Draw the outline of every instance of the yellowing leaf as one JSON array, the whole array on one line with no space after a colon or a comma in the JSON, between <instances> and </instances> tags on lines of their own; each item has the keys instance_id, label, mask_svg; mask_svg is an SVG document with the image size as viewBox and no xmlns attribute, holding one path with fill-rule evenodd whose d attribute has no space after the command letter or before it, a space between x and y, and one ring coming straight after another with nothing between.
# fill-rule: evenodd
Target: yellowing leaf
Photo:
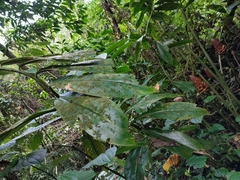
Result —
<instances>
[{"instance_id":1,"label":"yellowing leaf","mask_svg":"<svg viewBox=\"0 0 240 180\"><path fill-rule=\"evenodd\" d=\"M178 164L180 159L178 154L174 154L170 156L165 163L164 162L163 168L168 174L169 172L170 167L171 167Z\"/></svg>"}]
</instances>

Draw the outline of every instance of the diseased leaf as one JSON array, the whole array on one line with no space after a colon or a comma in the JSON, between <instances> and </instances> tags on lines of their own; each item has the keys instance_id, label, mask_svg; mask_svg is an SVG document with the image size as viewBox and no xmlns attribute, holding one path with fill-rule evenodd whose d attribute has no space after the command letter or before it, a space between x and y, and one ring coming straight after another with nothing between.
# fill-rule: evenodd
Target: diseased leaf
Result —
<instances>
[{"instance_id":1,"label":"diseased leaf","mask_svg":"<svg viewBox=\"0 0 240 180\"><path fill-rule=\"evenodd\" d=\"M174 98L180 95L174 94L166 93L164 94L154 94L148 95L143 98L142 99L142 100L137 103L130 108L127 112L134 111L132 110L139 112L143 112L147 111L148 108L155 102L162 99L167 98Z\"/></svg>"},{"instance_id":2,"label":"diseased leaf","mask_svg":"<svg viewBox=\"0 0 240 180\"><path fill-rule=\"evenodd\" d=\"M203 149L205 148L196 140L192 138L181 132L177 131L163 131L159 129L146 129L142 131L147 135L151 137L160 138L158 137L166 138L170 140L172 140L178 143L188 147L194 150L198 150Z\"/></svg>"},{"instance_id":3,"label":"diseased leaf","mask_svg":"<svg viewBox=\"0 0 240 180\"><path fill-rule=\"evenodd\" d=\"M163 166L163 168L168 174L169 172L170 167L171 167L178 164L180 159L179 155L178 154L174 154L170 156L165 162Z\"/></svg>"},{"instance_id":4,"label":"diseased leaf","mask_svg":"<svg viewBox=\"0 0 240 180\"><path fill-rule=\"evenodd\" d=\"M66 78L61 78L52 82L51 84L56 87L59 88L64 88L64 89L77 92L94 96L105 97L110 97L129 98L135 96L139 96L144 95L151 94L155 92L154 88L149 87L142 85L138 85L137 81L133 75L123 74L93 74L89 75L86 75L78 77L74 76L64 77Z\"/></svg>"},{"instance_id":5,"label":"diseased leaf","mask_svg":"<svg viewBox=\"0 0 240 180\"><path fill-rule=\"evenodd\" d=\"M39 73L49 71L57 70L78 71L88 72L95 73L113 73L113 69L112 68L114 65L113 61L110 59L93 59L95 60L83 61L85 62L74 63L70 65L52 65L48 67L42 68L37 72Z\"/></svg>"},{"instance_id":6,"label":"diseased leaf","mask_svg":"<svg viewBox=\"0 0 240 180\"><path fill-rule=\"evenodd\" d=\"M78 171L74 170L75 171L67 171L60 175L57 179L60 180L92 180L96 175L96 173L92 170L85 171L85 170Z\"/></svg>"},{"instance_id":7,"label":"diseased leaf","mask_svg":"<svg viewBox=\"0 0 240 180\"><path fill-rule=\"evenodd\" d=\"M82 168L88 168L94 165L100 165L98 166L110 163L112 163L117 150L117 148L115 147L113 147L108 149L105 152L105 153L100 154L98 157L91 161L86 165Z\"/></svg>"},{"instance_id":8,"label":"diseased leaf","mask_svg":"<svg viewBox=\"0 0 240 180\"><path fill-rule=\"evenodd\" d=\"M96 125L92 125L92 127L85 129L85 131L96 139L100 140L104 142L108 142L111 144L113 144L123 146L132 146L136 145L136 144L133 137L126 129L120 128L117 126L111 123L105 122L101 122Z\"/></svg>"},{"instance_id":9,"label":"diseased leaf","mask_svg":"<svg viewBox=\"0 0 240 180\"><path fill-rule=\"evenodd\" d=\"M13 169L11 170L16 171L21 169L24 168L31 166L35 164L37 164L41 163L44 159L45 155L46 157L47 150L45 149L39 149L41 150L37 150L27 155L26 158L18 160L18 162L16 166L15 165Z\"/></svg>"},{"instance_id":10,"label":"diseased leaf","mask_svg":"<svg viewBox=\"0 0 240 180\"><path fill-rule=\"evenodd\" d=\"M145 169L147 165L149 162L149 152L148 148L144 147L138 147L136 148L131 150L126 159L124 170L125 179L128 180L144 180Z\"/></svg>"},{"instance_id":11,"label":"diseased leaf","mask_svg":"<svg viewBox=\"0 0 240 180\"><path fill-rule=\"evenodd\" d=\"M55 106L58 112L65 121L72 124L76 122L79 123L80 127L85 130L85 131L96 139L103 141L109 140L110 143L121 145L125 145L134 144L134 140L132 136L127 132L127 128L129 123L126 116L118 106L108 98L101 98L84 96L77 94L78 95L63 96L55 101Z\"/></svg>"},{"instance_id":12,"label":"diseased leaf","mask_svg":"<svg viewBox=\"0 0 240 180\"><path fill-rule=\"evenodd\" d=\"M201 117L202 116L210 114L204 109L196 107L196 104L185 102L169 102L171 103L166 103L158 106L147 112L142 114L143 115L138 116L136 120L139 120L144 118L147 117L162 119L181 120L187 120L193 118Z\"/></svg>"}]
</instances>

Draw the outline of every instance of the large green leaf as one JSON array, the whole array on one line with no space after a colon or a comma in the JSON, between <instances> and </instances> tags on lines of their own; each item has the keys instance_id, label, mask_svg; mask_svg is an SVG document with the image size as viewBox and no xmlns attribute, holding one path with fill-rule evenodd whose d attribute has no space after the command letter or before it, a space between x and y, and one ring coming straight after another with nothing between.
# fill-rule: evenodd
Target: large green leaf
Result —
<instances>
[{"instance_id":1,"label":"large green leaf","mask_svg":"<svg viewBox=\"0 0 240 180\"><path fill-rule=\"evenodd\" d=\"M202 116L210 114L204 109L196 107L196 104L185 102L169 102L171 103L167 103L160 105L145 113L144 113L137 118L137 120L147 117L162 119L181 120L187 120L193 118L201 117Z\"/></svg>"},{"instance_id":2,"label":"large green leaf","mask_svg":"<svg viewBox=\"0 0 240 180\"><path fill-rule=\"evenodd\" d=\"M52 85L59 88L64 88L64 89L77 92L94 96L106 97L110 97L129 98L134 96L151 94L157 91L153 88L142 85L138 85L137 81L133 75L123 74L92 74L90 75L86 75L78 77L76 76L70 76L63 78L61 78L52 82Z\"/></svg>"},{"instance_id":3,"label":"large green leaf","mask_svg":"<svg viewBox=\"0 0 240 180\"><path fill-rule=\"evenodd\" d=\"M96 175L96 174L93 170L83 171L85 170L77 171L73 170L75 171L67 171L62 174L58 177L58 180L92 180Z\"/></svg>"},{"instance_id":4,"label":"large green leaf","mask_svg":"<svg viewBox=\"0 0 240 180\"><path fill-rule=\"evenodd\" d=\"M103 141L109 140L110 143L121 145L128 145L134 143L133 137L127 132L127 128L129 123L126 116L118 106L108 98L103 98L91 97L79 95L71 95L69 96L61 97L55 101L55 106L58 112L64 120L70 123L75 123L77 119L79 124L81 128L91 135L96 139Z\"/></svg>"},{"instance_id":5,"label":"large green leaf","mask_svg":"<svg viewBox=\"0 0 240 180\"><path fill-rule=\"evenodd\" d=\"M12 135L16 132L18 131L31 121L45 114L50 113L56 111L56 109L54 108L49 108L51 109L44 110L31 115L23 119L18 121L18 122L11 126L7 129L4 131L0 133L0 143L4 141L4 139L5 139Z\"/></svg>"},{"instance_id":6,"label":"large green leaf","mask_svg":"<svg viewBox=\"0 0 240 180\"><path fill-rule=\"evenodd\" d=\"M101 154L93 160L88 163L88 164L83 167L84 168L88 168L94 165L98 165L99 166L104 165L110 163L112 163L116 153L117 148L115 147L113 147L108 149L105 151L106 152Z\"/></svg>"},{"instance_id":7,"label":"large green leaf","mask_svg":"<svg viewBox=\"0 0 240 180\"><path fill-rule=\"evenodd\" d=\"M144 176L146 167L149 161L149 152L148 148L144 147L138 147L136 148L131 150L126 159L124 170L125 179L128 180L144 180Z\"/></svg>"},{"instance_id":8,"label":"large green leaf","mask_svg":"<svg viewBox=\"0 0 240 180\"><path fill-rule=\"evenodd\" d=\"M114 65L113 61L110 59L93 59L95 60L83 61L85 62L74 63L70 65L52 65L48 67L40 69L38 72L39 73L47 71L60 70L64 70L71 71L75 70L76 71L82 71L94 73L113 73L113 69L112 68Z\"/></svg>"},{"instance_id":9,"label":"large green leaf","mask_svg":"<svg viewBox=\"0 0 240 180\"><path fill-rule=\"evenodd\" d=\"M181 132L177 131L163 131L159 129L146 129L142 131L147 135L151 137L159 138L160 137L175 141L176 142L185 146L192 149L193 150L197 150L204 149L204 147L196 140L192 138Z\"/></svg>"},{"instance_id":10,"label":"large green leaf","mask_svg":"<svg viewBox=\"0 0 240 180\"><path fill-rule=\"evenodd\" d=\"M172 94L166 93L164 94L153 94L145 96L143 99L131 107L127 112L134 110L138 112L143 112L147 111L147 110L150 106L150 105L159 100L166 98L174 98L178 96L177 94Z\"/></svg>"},{"instance_id":11,"label":"large green leaf","mask_svg":"<svg viewBox=\"0 0 240 180\"><path fill-rule=\"evenodd\" d=\"M40 130L41 129L50 124L53 122L54 122L60 119L60 117L58 117L54 119L46 122L45 123L40 125L36 127L31 127L29 128L20 135L12 139L8 142L4 144L3 143L0 147L0 151L4 149L8 148L14 145L15 143L16 145L17 140L22 139L20 138L24 137L29 134Z\"/></svg>"},{"instance_id":12,"label":"large green leaf","mask_svg":"<svg viewBox=\"0 0 240 180\"><path fill-rule=\"evenodd\" d=\"M46 157L47 150L45 149L39 149L41 150L37 150L29 154L23 159L18 160L18 162L16 166L15 165L13 169L11 170L16 171L21 169L24 168L31 166L35 164L37 164L41 163L44 159L45 155Z\"/></svg>"},{"instance_id":13,"label":"large green leaf","mask_svg":"<svg viewBox=\"0 0 240 180\"><path fill-rule=\"evenodd\" d=\"M21 66L22 65L23 65L40 62L53 61L61 62L78 61L82 61L87 58L92 58L95 56L95 52L91 50L80 50L82 51L71 52L73 53L68 53L61 55L55 55L40 57L27 57L15 58L8 60L0 61L0 64L3 65L11 65L16 64Z\"/></svg>"},{"instance_id":14,"label":"large green leaf","mask_svg":"<svg viewBox=\"0 0 240 180\"><path fill-rule=\"evenodd\" d=\"M172 65L174 64L174 61L172 56L169 52L169 48L165 45L164 45L161 43L156 41L156 45L158 54L160 58L166 62L167 64Z\"/></svg>"}]
</instances>

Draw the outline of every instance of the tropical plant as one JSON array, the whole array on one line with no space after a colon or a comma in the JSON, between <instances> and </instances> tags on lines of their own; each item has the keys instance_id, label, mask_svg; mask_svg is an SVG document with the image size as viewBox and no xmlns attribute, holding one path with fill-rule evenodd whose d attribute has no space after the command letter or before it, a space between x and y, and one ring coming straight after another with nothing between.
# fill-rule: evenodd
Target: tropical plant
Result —
<instances>
[{"instance_id":1,"label":"tropical plant","mask_svg":"<svg viewBox=\"0 0 240 180\"><path fill-rule=\"evenodd\" d=\"M239 68L238 53L238 24L233 20L238 18L237 11L238 1L228 0L225 5L222 1L167 1L163 0L155 1L144 0L136 1L124 1L96 0L86 4L80 1L64 1L28 2L4 2L2 7L8 15L8 21L1 20L2 26L8 28L4 34L9 40L2 50L9 59L0 61L0 73L4 79L3 83L10 82L9 77L14 78L13 74L23 82L19 87L15 79L10 83L16 87L5 85L7 91L0 94L1 102L5 105L0 108L3 115L1 123L5 126L0 134L1 147L1 178L31 177L37 179L172 179L238 179L240 172L238 162L240 157L239 144L239 106L238 93L239 85L238 72ZM14 114L14 106L27 108L29 112ZM26 102L25 91L34 104L41 103L34 108ZM38 14L40 17L32 23L28 20ZM9 99L6 92L12 92L13 100ZM15 47L17 58L9 49ZM18 15L22 10L26 11L19 19ZM13 104L20 97L24 100ZM25 118L21 117L28 114Z\"/></svg>"}]
</instances>

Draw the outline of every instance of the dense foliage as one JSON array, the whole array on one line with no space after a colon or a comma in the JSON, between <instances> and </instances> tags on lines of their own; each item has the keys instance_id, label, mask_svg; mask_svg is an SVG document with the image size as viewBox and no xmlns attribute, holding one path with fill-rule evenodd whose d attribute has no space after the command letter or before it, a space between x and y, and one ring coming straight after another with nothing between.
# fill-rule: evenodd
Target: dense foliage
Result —
<instances>
[{"instance_id":1,"label":"dense foliage","mask_svg":"<svg viewBox=\"0 0 240 180\"><path fill-rule=\"evenodd\" d=\"M1 1L1 14L0 19L1 33L4 43L0 44L0 50L3 55L0 62L0 122L1 126L0 139L0 177L6 179L77 179L81 180L102 179L153 180L166 179L223 179L234 180L240 179L240 108L239 93L240 83L239 40L240 28L238 11L239 1L229 0L214 0L208 1L180 0L127 0L96 0L85 2L80 0L14 1Z\"/></svg>"}]
</instances>

